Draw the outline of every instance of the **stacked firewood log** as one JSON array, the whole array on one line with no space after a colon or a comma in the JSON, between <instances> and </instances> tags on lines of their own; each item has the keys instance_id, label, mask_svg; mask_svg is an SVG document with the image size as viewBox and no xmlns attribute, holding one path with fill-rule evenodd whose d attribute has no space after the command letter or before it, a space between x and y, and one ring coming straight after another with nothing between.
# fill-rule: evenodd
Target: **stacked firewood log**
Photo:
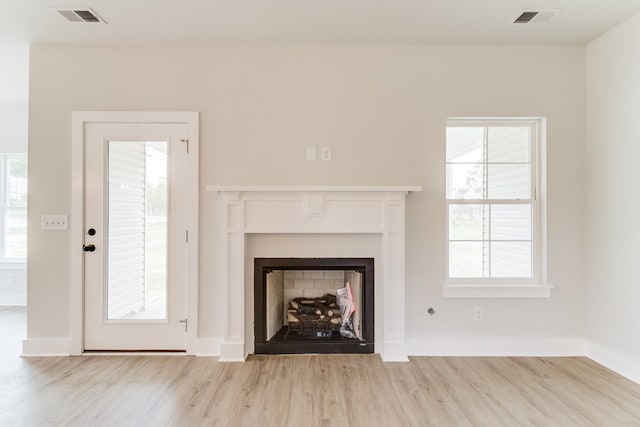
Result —
<instances>
[{"instance_id":1,"label":"stacked firewood log","mask_svg":"<svg viewBox=\"0 0 640 427\"><path fill-rule=\"evenodd\" d=\"M321 297L315 298L296 298L289 301L287 317L288 318L289 332L296 332L299 334L309 334L319 336L330 336L332 331L339 331L342 320L340 310L336 302L336 296L332 294L326 294Z\"/></svg>"}]
</instances>

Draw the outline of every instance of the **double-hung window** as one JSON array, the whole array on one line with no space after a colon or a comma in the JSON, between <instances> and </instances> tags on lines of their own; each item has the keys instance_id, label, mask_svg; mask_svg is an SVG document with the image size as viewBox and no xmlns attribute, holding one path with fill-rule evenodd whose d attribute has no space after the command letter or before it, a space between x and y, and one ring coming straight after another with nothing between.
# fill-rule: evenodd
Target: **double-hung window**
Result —
<instances>
[{"instance_id":1,"label":"double-hung window","mask_svg":"<svg viewBox=\"0 0 640 427\"><path fill-rule=\"evenodd\" d=\"M27 249L27 156L23 154L0 154L0 188L2 199L2 208L0 216L0 225L2 232L0 236L0 260L7 261L26 261Z\"/></svg>"},{"instance_id":2,"label":"double-hung window","mask_svg":"<svg viewBox=\"0 0 640 427\"><path fill-rule=\"evenodd\" d=\"M540 204L538 198L539 169L538 152L540 144L541 120L503 119L451 119L447 121L446 138L446 196L448 223L447 273L449 284L513 284L540 283Z\"/></svg>"}]
</instances>

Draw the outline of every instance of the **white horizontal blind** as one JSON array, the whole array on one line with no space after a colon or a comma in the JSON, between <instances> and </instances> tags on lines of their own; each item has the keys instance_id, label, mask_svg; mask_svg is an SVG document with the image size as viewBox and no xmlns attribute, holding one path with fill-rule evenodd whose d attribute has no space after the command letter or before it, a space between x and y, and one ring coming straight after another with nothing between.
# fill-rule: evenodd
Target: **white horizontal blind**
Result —
<instances>
[{"instance_id":1,"label":"white horizontal blind","mask_svg":"<svg viewBox=\"0 0 640 427\"><path fill-rule=\"evenodd\" d=\"M134 142L110 141L108 147L109 152L108 175L109 184L108 201L108 244L107 293L108 319L120 319L143 309L145 305L145 189L145 142Z\"/></svg>"},{"instance_id":2,"label":"white horizontal blind","mask_svg":"<svg viewBox=\"0 0 640 427\"><path fill-rule=\"evenodd\" d=\"M535 121L498 121L450 120L447 124L446 148L448 237L448 279L533 279L535 275L535 230L537 205L535 198L536 170L535 153L537 129Z\"/></svg>"}]
</instances>

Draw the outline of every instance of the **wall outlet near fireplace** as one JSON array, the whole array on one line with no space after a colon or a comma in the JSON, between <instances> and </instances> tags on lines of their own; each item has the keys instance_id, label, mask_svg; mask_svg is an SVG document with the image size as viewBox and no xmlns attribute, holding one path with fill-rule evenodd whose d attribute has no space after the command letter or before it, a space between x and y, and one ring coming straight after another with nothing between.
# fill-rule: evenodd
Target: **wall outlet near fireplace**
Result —
<instances>
[{"instance_id":1,"label":"wall outlet near fireplace","mask_svg":"<svg viewBox=\"0 0 640 427\"><path fill-rule=\"evenodd\" d=\"M320 148L320 154L321 152L320 159L322 161L332 161L331 148L330 146L324 146Z\"/></svg>"},{"instance_id":2,"label":"wall outlet near fireplace","mask_svg":"<svg viewBox=\"0 0 640 427\"><path fill-rule=\"evenodd\" d=\"M473 317L475 322L480 322L484 321L484 311L482 306L476 306L475 308L474 306Z\"/></svg>"}]
</instances>

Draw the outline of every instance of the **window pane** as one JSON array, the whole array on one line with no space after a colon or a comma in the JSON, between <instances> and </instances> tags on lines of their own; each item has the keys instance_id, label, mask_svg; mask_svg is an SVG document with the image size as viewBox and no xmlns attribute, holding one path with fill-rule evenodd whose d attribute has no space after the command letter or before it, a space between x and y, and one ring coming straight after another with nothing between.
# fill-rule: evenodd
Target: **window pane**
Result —
<instances>
[{"instance_id":1,"label":"window pane","mask_svg":"<svg viewBox=\"0 0 640 427\"><path fill-rule=\"evenodd\" d=\"M529 202L533 196L532 188L534 176L532 154L535 142L534 123L481 120L470 119L457 124L453 118L447 122L446 145L446 195L449 202L448 211L449 278L530 278L533 274L534 203L512 204L517 200ZM470 200L474 205L466 205L455 200ZM492 199L498 203L482 204Z\"/></svg>"},{"instance_id":2,"label":"window pane","mask_svg":"<svg viewBox=\"0 0 640 427\"><path fill-rule=\"evenodd\" d=\"M449 240L482 240L483 236L483 209L489 208L482 205L449 205Z\"/></svg>"},{"instance_id":3,"label":"window pane","mask_svg":"<svg viewBox=\"0 0 640 427\"><path fill-rule=\"evenodd\" d=\"M26 158L7 158L7 180L6 184L7 198L7 205L11 207L27 207L27 162Z\"/></svg>"},{"instance_id":4,"label":"window pane","mask_svg":"<svg viewBox=\"0 0 640 427\"><path fill-rule=\"evenodd\" d=\"M531 131L529 127L488 127L488 159L489 163L497 162L504 163L530 163L530 133Z\"/></svg>"},{"instance_id":5,"label":"window pane","mask_svg":"<svg viewBox=\"0 0 640 427\"><path fill-rule=\"evenodd\" d=\"M26 209L7 209L6 214L6 231L5 256L8 258L26 258L27 254L27 213Z\"/></svg>"},{"instance_id":6,"label":"window pane","mask_svg":"<svg viewBox=\"0 0 640 427\"><path fill-rule=\"evenodd\" d=\"M460 278L483 277L483 242L449 242L449 277L456 278Z\"/></svg>"},{"instance_id":7,"label":"window pane","mask_svg":"<svg viewBox=\"0 0 640 427\"><path fill-rule=\"evenodd\" d=\"M488 198L493 199L530 199L531 188L530 177L530 165L526 164L522 165L502 165L488 164Z\"/></svg>"},{"instance_id":8,"label":"window pane","mask_svg":"<svg viewBox=\"0 0 640 427\"><path fill-rule=\"evenodd\" d=\"M483 162L483 151L484 127L447 127L446 134L446 161L450 163L457 163L464 162L466 163Z\"/></svg>"},{"instance_id":9,"label":"window pane","mask_svg":"<svg viewBox=\"0 0 640 427\"><path fill-rule=\"evenodd\" d=\"M531 277L532 273L531 246L531 242L491 242L491 277L501 277L526 278Z\"/></svg>"},{"instance_id":10,"label":"window pane","mask_svg":"<svg viewBox=\"0 0 640 427\"><path fill-rule=\"evenodd\" d=\"M447 164L447 198L452 199L483 199L483 164Z\"/></svg>"},{"instance_id":11,"label":"window pane","mask_svg":"<svg viewBox=\"0 0 640 427\"><path fill-rule=\"evenodd\" d=\"M531 229L532 225L531 218L531 205L494 205L491 206L491 240L531 240Z\"/></svg>"}]
</instances>

